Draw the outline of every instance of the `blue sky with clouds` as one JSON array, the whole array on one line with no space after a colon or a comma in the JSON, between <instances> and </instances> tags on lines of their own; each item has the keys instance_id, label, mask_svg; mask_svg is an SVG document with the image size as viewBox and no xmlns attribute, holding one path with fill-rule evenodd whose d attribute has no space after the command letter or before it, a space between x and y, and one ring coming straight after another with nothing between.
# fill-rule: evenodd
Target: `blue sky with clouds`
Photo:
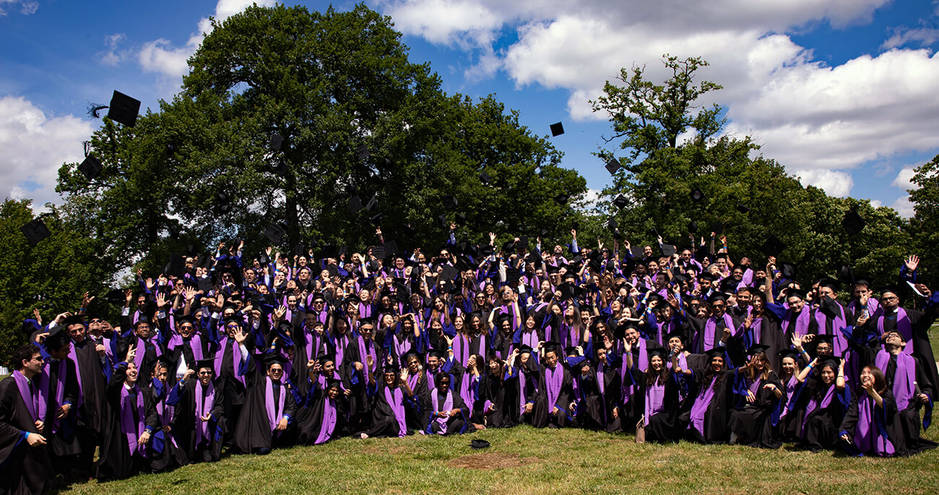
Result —
<instances>
[{"instance_id":1,"label":"blue sky with clouds","mask_svg":"<svg viewBox=\"0 0 939 495\"><path fill-rule=\"evenodd\" d=\"M911 215L906 193L913 167L939 154L939 99L935 96L939 73L939 0L789 0L785 2L656 0L581 0L577 2L550 0L372 0L367 4L391 17L411 49L412 62L428 61L442 77L446 91L481 96L493 93L508 107L519 111L521 122L538 134L547 135L550 122L563 121L567 133L551 140L565 153L563 165L578 170L595 190L607 185L610 177L591 153L603 146L610 129L603 115L592 113L588 102L621 67L645 64L653 77L663 78L660 55L703 56L711 63L702 76L725 86L706 100L724 105L730 122L725 132L738 136L752 135L766 156L777 160L806 184L818 185L833 195L866 198ZM120 1L0 0L0 185L0 197L32 198L36 204L58 200L53 188L59 164L82 158L82 143L98 124L85 112L90 102L106 104L114 88L136 97L153 110L177 91L189 57L210 27L208 17L227 18L251 3L242 0L135 2ZM330 3L310 1L300 3L315 11L326 8ZM353 2L331 2L339 10L348 9Z\"/></svg>"}]
</instances>

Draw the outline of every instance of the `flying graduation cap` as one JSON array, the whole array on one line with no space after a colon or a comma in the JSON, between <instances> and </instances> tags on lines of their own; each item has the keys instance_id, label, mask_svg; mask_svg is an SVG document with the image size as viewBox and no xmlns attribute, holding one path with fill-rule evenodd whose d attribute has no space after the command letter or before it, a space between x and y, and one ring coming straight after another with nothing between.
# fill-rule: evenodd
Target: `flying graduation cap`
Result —
<instances>
[{"instance_id":1,"label":"flying graduation cap","mask_svg":"<svg viewBox=\"0 0 939 495\"><path fill-rule=\"evenodd\" d=\"M31 246L35 246L40 242L51 235L51 234L41 218L37 218L22 226L21 230Z\"/></svg>"},{"instance_id":2,"label":"flying graduation cap","mask_svg":"<svg viewBox=\"0 0 939 495\"><path fill-rule=\"evenodd\" d=\"M855 207L846 213L842 221L842 226L849 235L854 236L860 233L866 225L866 222L858 213Z\"/></svg>"},{"instance_id":3,"label":"flying graduation cap","mask_svg":"<svg viewBox=\"0 0 939 495\"><path fill-rule=\"evenodd\" d=\"M564 130L562 122L557 122L550 125L550 129L553 137L556 137L560 135L564 134Z\"/></svg>"},{"instance_id":4,"label":"flying graduation cap","mask_svg":"<svg viewBox=\"0 0 939 495\"><path fill-rule=\"evenodd\" d=\"M140 101L116 90L114 90L109 106L107 117L128 127L133 127L136 122L141 103Z\"/></svg>"},{"instance_id":5,"label":"flying graduation cap","mask_svg":"<svg viewBox=\"0 0 939 495\"><path fill-rule=\"evenodd\" d=\"M615 158L611 158L611 159L607 161L605 167L610 174L612 175L616 173L622 167L619 161Z\"/></svg>"},{"instance_id":6,"label":"flying graduation cap","mask_svg":"<svg viewBox=\"0 0 939 495\"><path fill-rule=\"evenodd\" d=\"M97 177L100 173L103 167L99 160L92 154L89 154L78 167L78 170L90 181Z\"/></svg>"},{"instance_id":7,"label":"flying graduation cap","mask_svg":"<svg viewBox=\"0 0 939 495\"><path fill-rule=\"evenodd\" d=\"M699 188L695 188L691 190L690 196L693 202L701 202L704 198L704 194Z\"/></svg>"},{"instance_id":8,"label":"flying graduation cap","mask_svg":"<svg viewBox=\"0 0 939 495\"><path fill-rule=\"evenodd\" d=\"M280 244L283 238L286 234L285 229L280 225L276 223L268 224L264 229L263 234L272 244Z\"/></svg>"},{"instance_id":9,"label":"flying graduation cap","mask_svg":"<svg viewBox=\"0 0 939 495\"><path fill-rule=\"evenodd\" d=\"M628 200L623 195L619 195L613 200L613 204L619 208L625 208L628 204Z\"/></svg>"},{"instance_id":10,"label":"flying graduation cap","mask_svg":"<svg viewBox=\"0 0 939 495\"><path fill-rule=\"evenodd\" d=\"M279 133L275 133L270 136L269 144L271 149L274 151L281 151L284 141L284 137Z\"/></svg>"}]
</instances>

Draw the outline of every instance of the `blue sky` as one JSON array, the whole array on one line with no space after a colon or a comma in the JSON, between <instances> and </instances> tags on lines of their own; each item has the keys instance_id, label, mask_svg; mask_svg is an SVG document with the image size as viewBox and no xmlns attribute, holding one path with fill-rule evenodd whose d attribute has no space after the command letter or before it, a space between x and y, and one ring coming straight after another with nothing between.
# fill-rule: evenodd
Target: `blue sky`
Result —
<instances>
[{"instance_id":1,"label":"blue sky","mask_svg":"<svg viewBox=\"0 0 939 495\"><path fill-rule=\"evenodd\" d=\"M508 106L519 111L521 122L538 134L547 135L550 122L563 121L566 133L551 140L565 155L562 165L579 170L594 191L608 185L610 177L591 153L603 146L610 129L603 115L591 113L587 100L596 97L605 80L615 77L619 68L645 64L652 77L662 77L660 55L702 56L712 63L702 75L725 86L706 100L726 106L730 123L725 132L737 136L750 135L763 146L762 154L779 161L806 184L818 185L833 195L866 198L911 215L906 191L912 168L939 154L939 98L934 97L939 77L939 2L926 0L790 0L786 2L645 0L518 1L486 0L379 0L366 3L391 17L411 49L412 62L428 61L443 79L445 91L481 96L493 93ZM242 0L135 2L118 1L0 0L0 196L33 198L36 204L58 200L54 190L57 167L63 162L81 160L82 143L98 124L85 113L90 102L107 103L114 88L136 97L153 110L178 90L187 57L198 46L210 15L224 19L250 4ZM329 2L298 2L313 10L325 9ZM350 9L352 2L331 2L338 10Z\"/></svg>"}]
</instances>

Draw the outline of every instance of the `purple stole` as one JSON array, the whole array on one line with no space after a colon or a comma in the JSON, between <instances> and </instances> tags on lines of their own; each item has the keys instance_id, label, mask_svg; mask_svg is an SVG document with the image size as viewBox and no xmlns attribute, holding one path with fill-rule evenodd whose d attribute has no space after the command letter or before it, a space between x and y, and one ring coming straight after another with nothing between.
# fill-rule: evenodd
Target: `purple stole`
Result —
<instances>
[{"instance_id":1,"label":"purple stole","mask_svg":"<svg viewBox=\"0 0 939 495\"><path fill-rule=\"evenodd\" d=\"M407 382L408 386L412 392L414 391L416 386L417 386L419 377L420 377L419 373L415 373L413 374L409 373L407 378Z\"/></svg>"},{"instance_id":2,"label":"purple stole","mask_svg":"<svg viewBox=\"0 0 939 495\"><path fill-rule=\"evenodd\" d=\"M273 433L283 416L286 395L288 392L282 382L280 386L281 390L276 405L273 394L273 383L271 377L265 377L265 407L271 430Z\"/></svg>"},{"instance_id":3,"label":"purple stole","mask_svg":"<svg viewBox=\"0 0 939 495\"><path fill-rule=\"evenodd\" d=\"M534 328L530 330L523 330L521 337L521 345L529 345L533 349L537 349L539 341L539 337L537 332Z\"/></svg>"},{"instance_id":4,"label":"purple stole","mask_svg":"<svg viewBox=\"0 0 939 495\"><path fill-rule=\"evenodd\" d=\"M703 333L703 337L701 341L703 346L703 351L708 351L715 347L715 341L720 339L716 334L717 324L715 317L709 317L705 325ZM725 312L722 318L725 328L735 328L732 318L729 314Z\"/></svg>"},{"instance_id":5,"label":"purple stole","mask_svg":"<svg viewBox=\"0 0 939 495\"><path fill-rule=\"evenodd\" d=\"M132 456L138 454L147 457L146 444L138 445L138 438L145 431L144 421L146 413L144 409L143 390L135 384L133 387L137 390L136 395L136 403L131 401L129 392L127 387L122 385L121 389L120 400L121 408L120 412L121 420L121 431L124 433L129 451ZM137 422L134 421L134 408L136 408L137 414Z\"/></svg>"},{"instance_id":6,"label":"purple stole","mask_svg":"<svg viewBox=\"0 0 939 495\"><path fill-rule=\"evenodd\" d=\"M155 408L157 412L160 426L170 426L175 416L175 407L165 404L168 395L163 392L162 397L157 398ZM178 447L178 446L172 432L164 435L173 443L174 447ZM160 382L155 377L153 380L155 391L157 384L163 387L162 390L166 390L166 385Z\"/></svg>"},{"instance_id":7,"label":"purple stole","mask_svg":"<svg viewBox=\"0 0 939 495\"><path fill-rule=\"evenodd\" d=\"M47 416L50 394L53 394L54 403L52 407L55 412L64 403L64 397L65 379L67 371L67 360L60 360L58 361L50 361L45 364L36 379L39 399L37 413L40 420L44 421ZM54 365L58 367L57 374L57 379L55 384L50 383L50 368ZM61 421L56 418L51 426L51 432L55 434ZM54 391L49 390L54 387Z\"/></svg>"},{"instance_id":8,"label":"purple stole","mask_svg":"<svg viewBox=\"0 0 939 495\"><path fill-rule=\"evenodd\" d=\"M369 378L374 372L378 365L378 359L375 350L375 345L373 341L368 341L372 344L371 349L367 350L364 339L360 336L357 336L360 362L362 363L364 372L365 381L367 382ZM376 368L375 369L371 369L367 361L367 356L372 356L373 360L372 366Z\"/></svg>"},{"instance_id":9,"label":"purple stole","mask_svg":"<svg viewBox=\"0 0 939 495\"><path fill-rule=\"evenodd\" d=\"M896 356L896 372L893 381L893 386L892 390L899 411L905 410L908 406L910 401L915 394L915 362L914 358L906 354L901 353ZM879 350L875 358L875 365L886 373L890 358L890 353L883 350Z\"/></svg>"},{"instance_id":10,"label":"purple stole","mask_svg":"<svg viewBox=\"0 0 939 495\"><path fill-rule=\"evenodd\" d=\"M883 456L890 456L895 454L894 446L887 436L887 431L881 431L877 421L875 420L876 406L875 400L865 393L858 400L858 417L853 439L856 447L863 453L874 453Z\"/></svg>"},{"instance_id":11,"label":"purple stole","mask_svg":"<svg viewBox=\"0 0 939 495\"><path fill-rule=\"evenodd\" d=\"M476 383L478 382L478 377L468 372L464 372L460 385L460 395L466 405L472 410L474 407L476 401L474 392Z\"/></svg>"},{"instance_id":12,"label":"purple stole","mask_svg":"<svg viewBox=\"0 0 939 495\"><path fill-rule=\"evenodd\" d=\"M795 329L793 331L794 334L802 337L808 334L811 312L808 308L804 306L802 311L798 315L796 319ZM788 317L781 322L783 334L788 331L790 323L790 318Z\"/></svg>"},{"instance_id":13,"label":"purple stole","mask_svg":"<svg viewBox=\"0 0 939 495\"><path fill-rule=\"evenodd\" d=\"M596 373L598 388L601 396L605 398L605 365L599 362L596 368Z\"/></svg>"},{"instance_id":14,"label":"purple stole","mask_svg":"<svg viewBox=\"0 0 939 495\"><path fill-rule=\"evenodd\" d=\"M333 399L326 397L324 400L322 418L318 435L314 442L315 445L322 444L330 440L335 429L337 418L336 408Z\"/></svg>"},{"instance_id":15,"label":"purple stole","mask_svg":"<svg viewBox=\"0 0 939 495\"><path fill-rule=\"evenodd\" d=\"M40 420L41 418L39 414L40 406L40 396L37 390L34 392L35 388L31 387L30 381L18 370L14 370L12 376L15 381L22 399L33 422Z\"/></svg>"},{"instance_id":16,"label":"purple stole","mask_svg":"<svg viewBox=\"0 0 939 495\"><path fill-rule=\"evenodd\" d=\"M757 317L752 321L750 329L746 328L744 323L742 323L736 328L735 337L743 333L744 342L744 346L747 350L753 345L762 343L762 317Z\"/></svg>"},{"instance_id":17,"label":"purple stole","mask_svg":"<svg viewBox=\"0 0 939 495\"><path fill-rule=\"evenodd\" d=\"M836 387L833 382L829 387L822 400L819 404L814 394L806 406L801 427L802 436L804 437L805 431L805 427L812 412L813 412L817 409L823 409L828 407L833 399Z\"/></svg>"},{"instance_id":18,"label":"purple stole","mask_svg":"<svg viewBox=\"0 0 939 495\"><path fill-rule=\"evenodd\" d=\"M146 342L138 336L136 344L136 350L134 358L134 362L138 370L142 373L143 371L141 367L147 351ZM149 342L154 346L157 358L158 357L162 356L162 352L160 346L153 343L151 338Z\"/></svg>"},{"instance_id":19,"label":"purple stole","mask_svg":"<svg viewBox=\"0 0 939 495\"><path fill-rule=\"evenodd\" d=\"M399 430L398 437L404 437L407 433L407 429L405 421L405 411L403 403L403 391L398 387L390 388L386 386L384 387L384 398L393 412L395 418L398 424Z\"/></svg>"},{"instance_id":20,"label":"purple stole","mask_svg":"<svg viewBox=\"0 0 939 495\"><path fill-rule=\"evenodd\" d=\"M580 345L580 331L572 325L568 324L562 320L559 331L562 344L566 347L575 347Z\"/></svg>"},{"instance_id":21,"label":"purple stole","mask_svg":"<svg viewBox=\"0 0 939 495\"><path fill-rule=\"evenodd\" d=\"M523 372L519 367L517 371L519 375L519 397L520 409L519 414L524 416L525 412L525 408L527 403L526 392L527 379L524 370Z\"/></svg>"},{"instance_id":22,"label":"purple stole","mask_svg":"<svg viewBox=\"0 0 939 495\"><path fill-rule=\"evenodd\" d=\"M195 431L196 436L195 445L197 448L202 444L203 440L211 440L208 429L209 422L201 420L205 415L211 411L214 406L215 394L214 384L210 381L207 387L204 390L201 381L196 380L195 389L195 422L196 426Z\"/></svg>"},{"instance_id":23,"label":"purple stole","mask_svg":"<svg viewBox=\"0 0 939 495\"><path fill-rule=\"evenodd\" d=\"M79 371L78 358L77 359L76 347L73 341L71 346L70 344L68 356L73 362L73 368L78 384L79 390L79 394L77 398L77 404L74 405L77 407L81 407L83 400L83 390L82 377ZM86 336L86 341L88 338Z\"/></svg>"},{"instance_id":24,"label":"purple stole","mask_svg":"<svg viewBox=\"0 0 939 495\"><path fill-rule=\"evenodd\" d=\"M546 396L547 394L548 412L550 413L556 405L557 400L559 396L563 381L563 376L564 368L558 364L553 370L549 367L545 367Z\"/></svg>"},{"instance_id":25,"label":"purple stole","mask_svg":"<svg viewBox=\"0 0 939 495\"><path fill-rule=\"evenodd\" d=\"M193 359L197 361L202 360L203 356L201 338L198 333L194 333L188 342L183 339L178 333L174 333L167 346L168 350L172 350L181 345L189 345L193 355ZM186 363L191 366L195 367L195 363Z\"/></svg>"},{"instance_id":26,"label":"purple stole","mask_svg":"<svg viewBox=\"0 0 939 495\"><path fill-rule=\"evenodd\" d=\"M220 348L216 354L214 360L214 368L215 376L221 376L221 368L226 347L229 341L232 343L233 367L233 375L244 387L245 383L244 378L239 372L239 366L242 360L240 345L232 339L229 339L227 336L222 338L220 344Z\"/></svg>"},{"instance_id":27,"label":"purple stole","mask_svg":"<svg viewBox=\"0 0 939 495\"><path fill-rule=\"evenodd\" d=\"M780 417L781 418L785 417L789 410L790 404L794 397L794 393L800 382L797 379L795 374L786 382L786 396L787 398L782 410Z\"/></svg>"},{"instance_id":28,"label":"purple stole","mask_svg":"<svg viewBox=\"0 0 939 495\"><path fill-rule=\"evenodd\" d=\"M447 390L442 410L439 403L437 388L430 391L434 412L441 412L453 410L453 400L451 391ZM447 423L450 417L438 417L433 421L436 421L440 429L439 434L443 435L447 433Z\"/></svg>"},{"instance_id":29,"label":"purple stole","mask_svg":"<svg viewBox=\"0 0 939 495\"><path fill-rule=\"evenodd\" d=\"M344 359L344 354L347 347L349 343L349 339L347 333L335 338L335 363L342 363ZM365 364L363 361L363 365Z\"/></svg>"},{"instance_id":30,"label":"purple stole","mask_svg":"<svg viewBox=\"0 0 939 495\"><path fill-rule=\"evenodd\" d=\"M710 384L696 398L690 412L690 421L688 429L695 429L703 438L705 434L704 427L704 421L706 413L715 394L715 387L717 379L720 375L716 374L711 378Z\"/></svg>"},{"instance_id":31,"label":"purple stole","mask_svg":"<svg viewBox=\"0 0 939 495\"><path fill-rule=\"evenodd\" d=\"M453 345L454 357L462 366L466 366L470 352L470 339L465 334L458 332L455 336L452 343Z\"/></svg>"},{"instance_id":32,"label":"purple stole","mask_svg":"<svg viewBox=\"0 0 939 495\"><path fill-rule=\"evenodd\" d=\"M395 354L399 359L405 355L412 348L411 341L406 337L400 340L399 339L397 333L392 335Z\"/></svg>"},{"instance_id":33,"label":"purple stole","mask_svg":"<svg viewBox=\"0 0 939 495\"><path fill-rule=\"evenodd\" d=\"M371 305L360 301L358 305L358 312L360 318L369 318L372 314L372 309Z\"/></svg>"},{"instance_id":34,"label":"purple stole","mask_svg":"<svg viewBox=\"0 0 939 495\"><path fill-rule=\"evenodd\" d=\"M839 304L840 315L836 316L832 321L833 349L833 354L838 357L844 357L848 349L848 345L847 340L842 332L846 326L843 307ZM817 310L815 314L815 319L818 325L818 335L827 335L827 324L828 316L822 312Z\"/></svg>"},{"instance_id":35,"label":"purple stole","mask_svg":"<svg viewBox=\"0 0 939 495\"><path fill-rule=\"evenodd\" d=\"M305 350L306 356L308 361L316 358L316 355L314 355L314 350L318 352L321 346L322 341L322 337L314 332L308 332L304 331L305 345Z\"/></svg>"},{"instance_id":36,"label":"purple stole","mask_svg":"<svg viewBox=\"0 0 939 495\"><path fill-rule=\"evenodd\" d=\"M907 344L900 353L910 355L913 353L913 336L911 322L906 312L902 307L897 307L897 317L896 330ZM880 335L884 334L884 318L887 316L882 314L877 318L877 328Z\"/></svg>"},{"instance_id":37,"label":"purple stole","mask_svg":"<svg viewBox=\"0 0 939 495\"><path fill-rule=\"evenodd\" d=\"M647 386L645 392L645 403L644 426L648 426L651 417L664 409L665 384L660 383L660 377L656 377L655 383Z\"/></svg>"}]
</instances>

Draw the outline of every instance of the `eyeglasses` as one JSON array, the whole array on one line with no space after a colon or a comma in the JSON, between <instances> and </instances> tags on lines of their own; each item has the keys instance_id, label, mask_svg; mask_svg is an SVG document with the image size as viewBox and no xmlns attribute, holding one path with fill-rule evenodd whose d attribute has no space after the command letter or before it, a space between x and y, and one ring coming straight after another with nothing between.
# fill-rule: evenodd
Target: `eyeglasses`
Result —
<instances>
[{"instance_id":1,"label":"eyeglasses","mask_svg":"<svg viewBox=\"0 0 939 495\"><path fill-rule=\"evenodd\" d=\"M881 298L886 301L898 300L898 296L885 296Z\"/></svg>"},{"instance_id":2,"label":"eyeglasses","mask_svg":"<svg viewBox=\"0 0 939 495\"><path fill-rule=\"evenodd\" d=\"M197 373L201 376L208 376L213 374L213 372L211 371L200 371Z\"/></svg>"}]
</instances>

